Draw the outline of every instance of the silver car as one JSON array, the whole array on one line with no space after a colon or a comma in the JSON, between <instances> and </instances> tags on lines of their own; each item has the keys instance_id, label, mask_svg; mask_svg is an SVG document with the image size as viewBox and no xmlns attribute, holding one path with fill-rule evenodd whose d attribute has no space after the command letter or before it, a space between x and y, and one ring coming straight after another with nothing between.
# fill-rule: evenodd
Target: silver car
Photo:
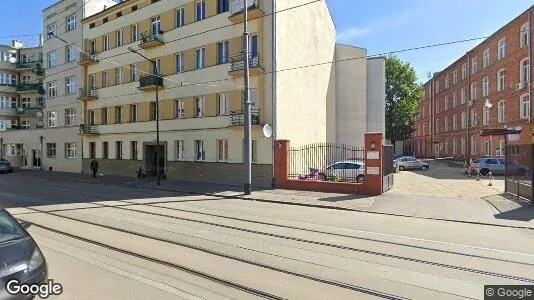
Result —
<instances>
[{"instance_id":1,"label":"silver car","mask_svg":"<svg viewBox=\"0 0 534 300\"><path fill-rule=\"evenodd\" d=\"M511 162L506 163L505 159L498 157L484 157L476 160L471 164L470 169L471 173L477 173L478 170L482 176L487 176L490 171L493 174L504 174L506 169L509 174L514 174L522 176L526 174L529 169L527 166L525 166Z\"/></svg>"},{"instance_id":2,"label":"silver car","mask_svg":"<svg viewBox=\"0 0 534 300\"><path fill-rule=\"evenodd\" d=\"M426 163L422 161L421 160L411 156L404 156L394 160L394 165L395 163L398 167L400 171L409 170L429 170L430 166Z\"/></svg>"}]
</instances>

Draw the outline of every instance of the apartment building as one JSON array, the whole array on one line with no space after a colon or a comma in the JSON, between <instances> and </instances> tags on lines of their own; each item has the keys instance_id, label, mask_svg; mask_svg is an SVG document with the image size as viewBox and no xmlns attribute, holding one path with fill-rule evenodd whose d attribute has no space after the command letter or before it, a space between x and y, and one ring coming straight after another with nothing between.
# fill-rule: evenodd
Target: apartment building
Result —
<instances>
[{"instance_id":1,"label":"apartment building","mask_svg":"<svg viewBox=\"0 0 534 300\"><path fill-rule=\"evenodd\" d=\"M243 65L242 45L244 1L190 0L127 0L83 20L85 58L82 100L85 120L82 126L83 146L83 169L87 171L92 157L98 159L104 174L135 176L140 165L149 176L155 174L156 151L159 151L160 165L169 179L240 184L243 180ZM358 141L367 129L367 119L375 113L375 120L382 119L385 88L384 59L367 62L358 55L363 49L335 44L335 27L325 2L307 3L301 0L252 1L246 0L249 12L252 133L253 186L270 186L273 178L273 140L288 139L294 146L317 142ZM156 88L159 102L160 145L156 145ZM361 59L348 61L343 66L334 62L337 58L350 54ZM261 134L264 123L274 127L274 135L269 138ZM383 122L370 123L368 128L383 128ZM129 51L129 46L155 63ZM374 76L376 84L366 82ZM155 70L161 77L151 75ZM370 111L368 117L360 112Z\"/></svg>"},{"instance_id":2,"label":"apartment building","mask_svg":"<svg viewBox=\"0 0 534 300\"><path fill-rule=\"evenodd\" d=\"M85 2L81 0L61 0L43 10L43 44L38 47L28 48L16 43L4 53L16 53L19 61L13 64L2 62L7 68L19 73L15 81L14 77L6 80L6 84L14 84L10 98L2 98L2 105L11 107L0 125L0 135L5 155L16 167L73 172L81 172L81 136L78 132L83 108L78 98L79 83L83 77L83 69L78 63L79 49L83 43L81 20L85 17L117 3L110 0L94 0ZM40 70L35 69L38 63Z\"/></svg>"},{"instance_id":3,"label":"apartment building","mask_svg":"<svg viewBox=\"0 0 534 300\"><path fill-rule=\"evenodd\" d=\"M530 65L532 52L531 27L530 23L533 15L533 7L531 7L460 58L444 70L435 74L424 86L425 94L419 103L418 112L415 118L415 131L413 139L405 142L412 144L413 151L418 155L425 157L454 157L461 160L483 156L503 156L505 152L505 142L503 136L481 137L482 129L494 129L513 128L523 130L518 138L511 139L510 143L520 144L531 143L533 131L531 98L532 88L532 71Z\"/></svg>"}]
</instances>

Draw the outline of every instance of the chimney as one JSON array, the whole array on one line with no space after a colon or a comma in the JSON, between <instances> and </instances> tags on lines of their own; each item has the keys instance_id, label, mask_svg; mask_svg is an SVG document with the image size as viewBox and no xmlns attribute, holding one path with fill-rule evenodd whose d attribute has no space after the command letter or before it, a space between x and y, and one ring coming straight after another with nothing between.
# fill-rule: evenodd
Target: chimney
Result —
<instances>
[{"instance_id":1,"label":"chimney","mask_svg":"<svg viewBox=\"0 0 534 300\"><path fill-rule=\"evenodd\" d=\"M19 49L23 47L23 42L18 40L12 40L12 48Z\"/></svg>"},{"instance_id":2,"label":"chimney","mask_svg":"<svg viewBox=\"0 0 534 300\"><path fill-rule=\"evenodd\" d=\"M42 47L43 45L43 35L41 34L39 34L39 47Z\"/></svg>"}]
</instances>

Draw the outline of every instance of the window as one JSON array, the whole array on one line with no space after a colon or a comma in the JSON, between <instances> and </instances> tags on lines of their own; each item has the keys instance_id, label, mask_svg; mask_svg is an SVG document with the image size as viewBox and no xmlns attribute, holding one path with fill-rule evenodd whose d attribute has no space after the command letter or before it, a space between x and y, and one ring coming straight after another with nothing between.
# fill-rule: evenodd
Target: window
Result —
<instances>
[{"instance_id":1,"label":"window","mask_svg":"<svg viewBox=\"0 0 534 300\"><path fill-rule=\"evenodd\" d=\"M137 160L138 158L138 142L136 141L131 141L130 144L130 149L131 153L130 154L130 158L133 160Z\"/></svg>"},{"instance_id":2,"label":"window","mask_svg":"<svg viewBox=\"0 0 534 300\"><path fill-rule=\"evenodd\" d=\"M195 159L198 161L204 161L205 159L204 141L202 140L195 140Z\"/></svg>"},{"instance_id":3,"label":"window","mask_svg":"<svg viewBox=\"0 0 534 300\"><path fill-rule=\"evenodd\" d=\"M72 159L76 158L76 143L72 142L70 143L65 143L65 154L66 158Z\"/></svg>"},{"instance_id":4,"label":"window","mask_svg":"<svg viewBox=\"0 0 534 300\"><path fill-rule=\"evenodd\" d=\"M462 66L462 80L466 79L467 77L467 65L465 62Z\"/></svg>"},{"instance_id":5,"label":"window","mask_svg":"<svg viewBox=\"0 0 534 300\"><path fill-rule=\"evenodd\" d=\"M486 68L490 65L490 51L491 50L487 49L483 52L483 67Z\"/></svg>"},{"instance_id":6,"label":"window","mask_svg":"<svg viewBox=\"0 0 534 300\"><path fill-rule=\"evenodd\" d=\"M458 80L458 75L457 70L456 68L453 72L453 84L457 84Z\"/></svg>"},{"instance_id":7,"label":"window","mask_svg":"<svg viewBox=\"0 0 534 300\"><path fill-rule=\"evenodd\" d=\"M530 118L530 96L529 94L525 94L520 97L520 114L521 118L526 119Z\"/></svg>"},{"instance_id":8,"label":"window","mask_svg":"<svg viewBox=\"0 0 534 300\"><path fill-rule=\"evenodd\" d=\"M176 117L177 119L184 118L184 112L185 114L184 105L184 100L180 99L176 100Z\"/></svg>"},{"instance_id":9,"label":"window","mask_svg":"<svg viewBox=\"0 0 534 300\"><path fill-rule=\"evenodd\" d=\"M435 92L436 94L440 92L440 82L438 79L435 84Z\"/></svg>"},{"instance_id":10,"label":"window","mask_svg":"<svg viewBox=\"0 0 534 300\"><path fill-rule=\"evenodd\" d=\"M96 89L96 78L95 74L90 74L89 77L89 88L92 89Z\"/></svg>"},{"instance_id":11,"label":"window","mask_svg":"<svg viewBox=\"0 0 534 300\"><path fill-rule=\"evenodd\" d=\"M484 144L484 155L487 156L491 156L491 142L489 141L485 141Z\"/></svg>"},{"instance_id":12,"label":"window","mask_svg":"<svg viewBox=\"0 0 534 300\"><path fill-rule=\"evenodd\" d=\"M96 125L96 114L95 110L89 110L89 124L92 125Z\"/></svg>"},{"instance_id":13,"label":"window","mask_svg":"<svg viewBox=\"0 0 534 300\"><path fill-rule=\"evenodd\" d=\"M218 13L223 13L229 11L229 4L230 0L218 0Z\"/></svg>"},{"instance_id":14,"label":"window","mask_svg":"<svg viewBox=\"0 0 534 300\"><path fill-rule=\"evenodd\" d=\"M482 96L485 97L489 95L489 79L487 76L483 78L482 85Z\"/></svg>"},{"instance_id":15,"label":"window","mask_svg":"<svg viewBox=\"0 0 534 300\"><path fill-rule=\"evenodd\" d=\"M156 104L156 102L151 102L150 107L150 120L152 121L156 121L154 120L158 119L159 113L158 108L159 108Z\"/></svg>"},{"instance_id":16,"label":"window","mask_svg":"<svg viewBox=\"0 0 534 300\"><path fill-rule=\"evenodd\" d=\"M461 154L464 155L465 155L466 151L466 141L464 137L461 137Z\"/></svg>"},{"instance_id":17,"label":"window","mask_svg":"<svg viewBox=\"0 0 534 300\"><path fill-rule=\"evenodd\" d=\"M116 84L119 85L124 83L124 70L121 66L121 68L117 68L115 72L115 76Z\"/></svg>"},{"instance_id":18,"label":"window","mask_svg":"<svg viewBox=\"0 0 534 300\"><path fill-rule=\"evenodd\" d=\"M450 79L448 74L445 78L445 89L448 89L449 87L449 83Z\"/></svg>"},{"instance_id":19,"label":"window","mask_svg":"<svg viewBox=\"0 0 534 300\"><path fill-rule=\"evenodd\" d=\"M473 135L472 137L471 135L471 141L470 145L471 151L471 155L476 155L477 151L477 142L478 142Z\"/></svg>"},{"instance_id":20,"label":"window","mask_svg":"<svg viewBox=\"0 0 534 300\"><path fill-rule=\"evenodd\" d=\"M116 46L118 47L123 45L124 43L124 31L121 29L116 32Z\"/></svg>"},{"instance_id":21,"label":"window","mask_svg":"<svg viewBox=\"0 0 534 300\"><path fill-rule=\"evenodd\" d=\"M228 93L222 93L218 95L218 112L220 116L228 115L229 113L229 97Z\"/></svg>"},{"instance_id":22,"label":"window","mask_svg":"<svg viewBox=\"0 0 534 300\"><path fill-rule=\"evenodd\" d=\"M47 157L50 158L55 158L57 154L57 148L56 143L47 143Z\"/></svg>"},{"instance_id":23,"label":"window","mask_svg":"<svg viewBox=\"0 0 534 300\"><path fill-rule=\"evenodd\" d=\"M453 137L452 142L452 153L453 155L457 155L457 142L456 137Z\"/></svg>"},{"instance_id":24,"label":"window","mask_svg":"<svg viewBox=\"0 0 534 300\"><path fill-rule=\"evenodd\" d=\"M109 39L109 35L105 35L103 39L103 50L106 51L110 49Z\"/></svg>"},{"instance_id":25,"label":"window","mask_svg":"<svg viewBox=\"0 0 534 300\"><path fill-rule=\"evenodd\" d=\"M471 62L471 74L475 74L477 71L478 61L477 57L474 57Z\"/></svg>"},{"instance_id":26,"label":"window","mask_svg":"<svg viewBox=\"0 0 534 300\"><path fill-rule=\"evenodd\" d=\"M30 108L31 104L31 99L29 98L22 98L21 101L21 107L26 108Z\"/></svg>"},{"instance_id":27,"label":"window","mask_svg":"<svg viewBox=\"0 0 534 300\"><path fill-rule=\"evenodd\" d=\"M105 23L106 23L110 20L109 19L108 17L104 17L102 22Z\"/></svg>"},{"instance_id":28,"label":"window","mask_svg":"<svg viewBox=\"0 0 534 300\"><path fill-rule=\"evenodd\" d=\"M438 100L436 100L435 109L435 114L438 114L440 109L440 101Z\"/></svg>"},{"instance_id":29,"label":"window","mask_svg":"<svg viewBox=\"0 0 534 300\"><path fill-rule=\"evenodd\" d=\"M21 129L27 130L30 129L31 125L29 120L22 120L21 123Z\"/></svg>"},{"instance_id":30,"label":"window","mask_svg":"<svg viewBox=\"0 0 534 300\"><path fill-rule=\"evenodd\" d=\"M131 41L133 42L137 42L139 39L139 25L136 24L131 26Z\"/></svg>"},{"instance_id":31,"label":"window","mask_svg":"<svg viewBox=\"0 0 534 300\"><path fill-rule=\"evenodd\" d=\"M447 132L448 132L449 128L449 117L445 117L444 120L444 131Z\"/></svg>"},{"instance_id":32,"label":"window","mask_svg":"<svg viewBox=\"0 0 534 300\"><path fill-rule=\"evenodd\" d=\"M520 64L520 82L525 85L530 81L530 62L529 58L526 58L522 60Z\"/></svg>"},{"instance_id":33,"label":"window","mask_svg":"<svg viewBox=\"0 0 534 300\"><path fill-rule=\"evenodd\" d=\"M66 23L66 31L70 31L75 29L76 27L76 16L75 14L68 17L67 16Z\"/></svg>"},{"instance_id":34,"label":"window","mask_svg":"<svg viewBox=\"0 0 534 300\"><path fill-rule=\"evenodd\" d=\"M176 64L176 74L184 72L184 58L183 53L178 53L180 54L176 54L175 58Z\"/></svg>"},{"instance_id":35,"label":"window","mask_svg":"<svg viewBox=\"0 0 534 300\"><path fill-rule=\"evenodd\" d=\"M506 74L505 69L504 69L497 71L497 90L500 91L504 90L505 86L505 78Z\"/></svg>"},{"instance_id":36,"label":"window","mask_svg":"<svg viewBox=\"0 0 534 300\"><path fill-rule=\"evenodd\" d=\"M228 160L228 140L217 140L217 161L220 162L227 162Z\"/></svg>"},{"instance_id":37,"label":"window","mask_svg":"<svg viewBox=\"0 0 534 300\"><path fill-rule=\"evenodd\" d=\"M102 87L104 88L109 86L109 73L108 71L104 71L103 73L102 71Z\"/></svg>"},{"instance_id":38,"label":"window","mask_svg":"<svg viewBox=\"0 0 534 300\"><path fill-rule=\"evenodd\" d=\"M22 81L23 85L25 83L30 83L31 79L31 76L29 75L22 75Z\"/></svg>"},{"instance_id":39,"label":"window","mask_svg":"<svg viewBox=\"0 0 534 300\"><path fill-rule=\"evenodd\" d=\"M204 97L197 97L195 100L195 105L196 117L203 117L204 115L204 101L205 103Z\"/></svg>"},{"instance_id":40,"label":"window","mask_svg":"<svg viewBox=\"0 0 534 300\"><path fill-rule=\"evenodd\" d=\"M69 76L71 77L66 77L65 82L65 86L66 90L65 93L68 94L72 94L76 93L77 89L77 80L76 76Z\"/></svg>"},{"instance_id":41,"label":"window","mask_svg":"<svg viewBox=\"0 0 534 300\"><path fill-rule=\"evenodd\" d=\"M500 140L497 145L496 150L496 156L504 156L505 154L505 142L504 140Z\"/></svg>"},{"instance_id":42,"label":"window","mask_svg":"<svg viewBox=\"0 0 534 300\"><path fill-rule=\"evenodd\" d=\"M137 10L138 9L137 5L135 5L131 7L131 10L132 12Z\"/></svg>"},{"instance_id":43,"label":"window","mask_svg":"<svg viewBox=\"0 0 534 300\"><path fill-rule=\"evenodd\" d=\"M96 142L89 142L89 157L92 158L96 158Z\"/></svg>"},{"instance_id":44,"label":"window","mask_svg":"<svg viewBox=\"0 0 534 300\"><path fill-rule=\"evenodd\" d=\"M160 35L161 31L161 26L160 17L158 16L151 19L152 23L152 34L158 36Z\"/></svg>"},{"instance_id":45,"label":"window","mask_svg":"<svg viewBox=\"0 0 534 300\"><path fill-rule=\"evenodd\" d=\"M519 156L520 154L520 150L519 145L510 145L509 148L510 146L509 150L510 148L510 154L514 156Z\"/></svg>"},{"instance_id":46,"label":"window","mask_svg":"<svg viewBox=\"0 0 534 300\"><path fill-rule=\"evenodd\" d=\"M529 23L526 23L522 25L520 31L520 47L522 48L529 45L530 35L529 37L530 33Z\"/></svg>"},{"instance_id":47,"label":"window","mask_svg":"<svg viewBox=\"0 0 534 300\"><path fill-rule=\"evenodd\" d=\"M218 56L217 63L220 64L224 64L228 63L228 59L229 53L228 51L229 43L228 41L223 41L225 42L218 43Z\"/></svg>"},{"instance_id":48,"label":"window","mask_svg":"<svg viewBox=\"0 0 534 300\"><path fill-rule=\"evenodd\" d=\"M438 133L439 133L440 130L438 129L440 129L439 124L439 119L436 119L435 122L435 132Z\"/></svg>"},{"instance_id":49,"label":"window","mask_svg":"<svg viewBox=\"0 0 534 300\"><path fill-rule=\"evenodd\" d=\"M477 97L477 86L476 82L473 82L471 85L471 95L470 100L475 100Z\"/></svg>"},{"instance_id":50,"label":"window","mask_svg":"<svg viewBox=\"0 0 534 300\"><path fill-rule=\"evenodd\" d=\"M185 158L184 154L185 152L184 141L182 140L178 140L175 142L176 148L176 160L184 160Z\"/></svg>"},{"instance_id":51,"label":"window","mask_svg":"<svg viewBox=\"0 0 534 300\"><path fill-rule=\"evenodd\" d=\"M199 48L201 49L196 49L196 67L197 69L201 69L205 67L205 48Z\"/></svg>"},{"instance_id":52,"label":"window","mask_svg":"<svg viewBox=\"0 0 534 300\"><path fill-rule=\"evenodd\" d=\"M475 109L471 109L470 123L470 127L474 127L477 126L477 116L476 111Z\"/></svg>"},{"instance_id":53,"label":"window","mask_svg":"<svg viewBox=\"0 0 534 300\"><path fill-rule=\"evenodd\" d=\"M122 141L116 141L116 148L115 146L116 153L115 158L119 160L123 158L123 152L122 145Z\"/></svg>"},{"instance_id":54,"label":"window","mask_svg":"<svg viewBox=\"0 0 534 300\"><path fill-rule=\"evenodd\" d=\"M499 40L498 45L498 60L505 58L506 52L506 41L503 37L503 39Z\"/></svg>"},{"instance_id":55,"label":"window","mask_svg":"<svg viewBox=\"0 0 534 300\"><path fill-rule=\"evenodd\" d=\"M90 48L91 52L90 54L95 54L96 52L96 40L91 40L90 44Z\"/></svg>"},{"instance_id":56,"label":"window","mask_svg":"<svg viewBox=\"0 0 534 300\"><path fill-rule=\"evenodd\" d=\"M101 109L101 120L103 125L109 124L108 123L108 108L106 107L102 108Z\"/></svg>"},{"instance_id":57,"label":"window","mask_svg":"<svg viewBox=\"0 0 534 300\"><path fill-rule=\"evenodd\" d=\"M196 4L196 21L200 21L205 19L205 1L203 0L201 1L197 1Z\"/></svg>"},{"instance_id":58,"label":"window","mask_svg":"<svg viewBox=\"0 0 534 300\"><path fill-rule=\"evenodd\" d=\"M467 120L466 113L465 111L461 113L461 129L463 129L467 128Z\"/></svg>"},{"instance_id":59,"label":"window","mask_svg":"<svg viewBox=\"0 0 534 300\"><path fill-rule=\"evenodd\" d=\"M52 51L47 54L48 68L51 68L56 67L57 63L56 56L56 51Z\"/></svg>"},{"instance_id":60,"label":"window","mask_svg":"<svg viewBox=\"0 0 534 300\"><path fill-rule=\"evenodd\" d=\"M452 102L452 106L453 108L457 106L457 95L456 90L454 93L453 91Z\"/></svg>"},{"instance_id":61,"label":"window","mask_svg":"<svg viewBox=\"0 0 534 300\"><path fill-rule=\"evenodd\" d=\"M483 125L489 125L490 119L490 109L488 107L484 106L483 107Z\"/></svg>"},{"instance_id":62,"label":"window","mask_svg":"<svg viewBox=\"0 0 534 300\"><path fill-rule=\"evenodd\" d=\"M69 45L70 46L66 46L65 49L66 62L72 62L76 60L75 50L74 47Z\"/></svg>"},{"instance_id":63,"label":"window","mask_svg":"<svg viewBox=\"0 0 534 300\"><path fill-rule=\"evenodd\" d=\"M498 102L498 122L505 122L505 101L503 100Z\"/></svg>"},{"instance_id":64,"label":"window","mask_svg":"<svg viewBox=\"0 0 534 300\"><path fill-rule=\"evenodd\" d=\"M185 25L185 13L184 8L178 8L176 12L176 28L181 27Z\"/></svg>"},{"instance_id":65,"label":"window","mask_svg":"<svg viewBox=\"0 0 534 300\"><path fill-rule=\"evenodd\" d=\"M136 104L132 104L131 106L130 104L130 118L131 122L137 122L137 106Z\"/></svg>"},{"instance_id":66,"label":"window","mask_svg":"<svg viewBox=\"0 0 534 300\"><path fill-rule=\"evenodd\" d=\"M120 11L116 13L116 18L118 18L122 16L122 12Z\"/></svg>"},{"instance_id":67,"label":"window","mask_svg":"<svg viewBox=\"0 0 534 300\"><path fill-rule=\"evenodd\" d=\"M76 124L76 119L77 113L75 108L71 108L69 109L65 109L65 126L72 126Z\"/></svg>"},{"instance_id":68,"label":"window","mask_svg":"<svg viewBox=\"0 0 534 300\"><path fill-rule=\"evenodd\" d=\"M115 123L118 124L122 123L123 119L122 121L122 107L120 106L116 106L115 109Z\"/></svg>"},{"instance_id":69,"label":"window","mask_svg":"<svg viewBox=\"0 0 534 300\"><path fill-rule=\"evenodd\" d=\"M139 81L139 68L137 64L134 64L130 65L130 70L131 74L130 75L132 79L132 82Z\"/></svg>"},{"instance_id":70,"label":"window","mask_svg":"<svg viewBox=\"0 0 534 300\"><path fill-rule=\"evenodd\" d=\"M109 146L108 142L102 142L102 158L104 159L108 159L109 157Z\"/></svg>"},{"instance_id":71,"label":"window","mask_svg":"<svg viewBox=\"0 0 534 300\"><path fill-rule=\"evenodd\" d=\"M444 109L444 110L448 110L449 108L449 96L447 96L449 95L445 96Z\"/></svg>"},{"instance_id":72,"label":"window","mask_svg":"<svg viewBox=\"0 0 534 300\"><path fill-rule=\"evenodd\" d=\"M57 81L47 82L47 94L49 98L56 97L57 95Z\"/></svg>"},{"instance_id":73,"label":"window","mask_svg":"<svg viewBox=\"0 0 534 300\"><path fill-rule=\"evenodd\" d=\"M58 30L56 22L51 24L47 25L47 38L49 39L58 34Z\"/></svg>"},{"instance_id":74,"label":"window","mask_svg":"<svg viewBox=\"0 0 534 300\"><path fill-rule=\"evenodd\" d=\"M455 113L452 118L452 129L454 132L457 128L457 116Z\"/></svg>"},{"instance_id":75,"label":"window","mask_svg":"<svg viewBox=\"0 0 534 300\"><path fill-rule=\"evenodd\" d=\"M160 60L159 58L155 60L155 65L153 65L153 73L159 75L161 75L160 70L161 72L161 58Z\"/></svg>"}]
</instances>

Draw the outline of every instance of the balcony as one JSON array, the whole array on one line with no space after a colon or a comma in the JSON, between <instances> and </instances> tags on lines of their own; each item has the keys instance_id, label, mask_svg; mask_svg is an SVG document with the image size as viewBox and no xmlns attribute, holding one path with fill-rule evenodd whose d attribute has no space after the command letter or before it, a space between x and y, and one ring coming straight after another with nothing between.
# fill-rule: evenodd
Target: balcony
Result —
<instances>
[{"instance_id":1,"label":"balcony","mask_svg":"<svg viewBox=\"0 0 534 300\"><path fill-rule=\"evenodd\" d=\"M164 44L164 42L163 38L161 34L155 34L151 32L146 32L141 34L139 45L139 48L143 49L147 49L159 46Z\"/></svg>"},{"instance_id":2,"label":"balcony","mask_svg":"<svg viewBox=\"0 0 534 300\"><path fill-rule=\"evenodd\" d=\"M99 135L98 127L95 125L84 124L80 124L79 133L83 135Z\"/></svg>"},{"instance_id":3,"label":"balcony","mask_svg":"<svg viewBox=\"0 0 534 300\"><path fill-rule=\"evenodd\" d=\"M144 91L148 92L149 91L153 91L157 89L155 88L163 88L163 78L158 76L152 75L148 75L140 77L139 81L139 85L138 89Z\"/></svg>"},{"instance_id":4,"label":"balcony","mask_svg":"<svg viewBox=\"0 0 534 300\"><path fill-rule=\"evenodd\" d=\"M242 110L238 111L231 111L230 114L230 120L231 126L244 126L244 112L245 111ZM251 124L254 125L260 125L260 110L258 109L251 109Z\"/></svg>"},{"instance_id":5,"label":"balcony","mask_svg":"<svg viewBox=\"0 0 534 300\"><path fill-rule=\"evenodd\" d=\"M43 86L39 83L23 83L18 85L17 86L17 92L20 93L37 93L40 86L41 87Z\"/></svg>"},{"instance_id":6,"label":"balcony","mask_svg":"<svg viewBox=\"0 0 534 300\"><path fill-rule=\"evenodd\" d=\"M95 63L97 63L99 59L98 58L98 52L94 51L92 51L91 54L81 52L80 55L78 63L80 65L85 65L83 66L89 65Z\"/></svg>"},{"instance_id":7,"label":"balcony","mask_svg":"<svg viewBox=\"0 0 534 300\"><path fill-rule=\"evenodd\" d=\"M79 94L78 98L79 100L83 100L85 101L98 99L98 90L95 88L80 88L79 90Z\"/></svg>"},{"instance_id":8,"label":"balcony","mask_svg":"<svg viewBox=\"0 0 534 300\"><path fill-rule=\"evenodd\" d=\"M40 68L42 68L43 61L41 60L24 60L16 63L18 69L20 70L35 69L39 67Z\"/></svg>"},{"instance_id":9,"label":"balcony","mask_svg":"<svg viewBox=\"0 0 534 300\"><path fill-rule=\"evenodd\" d=\"M241 53L240 55L230 59L231 64L231 68L229 74L230 76L235 77L244 77L243 69L244 71L244 63L243 56ZM250 57L249 64L249 75L259 75L264 71L260 66L259 54L256 54Z\"/></svg>"},{"instance_id":10,"label":"balcony","mask_svg":"<svg viewBox=\"0 0 534 300\"><path fill-rule=\"evenodd\" d=\"M244 0L236 0L231 2L230 7L230 14L229 20L234 24L238 24L244 22ZM253 20L264 16L264 14L261 10L259 4L259 0L246 0L248 11L248 20Z\"/></svg>"},{"instance_id":11,"label":"balcony","mask_svg":"<svg viewBox=\"0 0 534 300\"><path fill-rule=\"evenodd\" d=\"M31 107L27 108L19 107L17 110L17 115L19 116L36 117L40 118L43 115L41 107Z\"/></svg>"}]
</instances>

